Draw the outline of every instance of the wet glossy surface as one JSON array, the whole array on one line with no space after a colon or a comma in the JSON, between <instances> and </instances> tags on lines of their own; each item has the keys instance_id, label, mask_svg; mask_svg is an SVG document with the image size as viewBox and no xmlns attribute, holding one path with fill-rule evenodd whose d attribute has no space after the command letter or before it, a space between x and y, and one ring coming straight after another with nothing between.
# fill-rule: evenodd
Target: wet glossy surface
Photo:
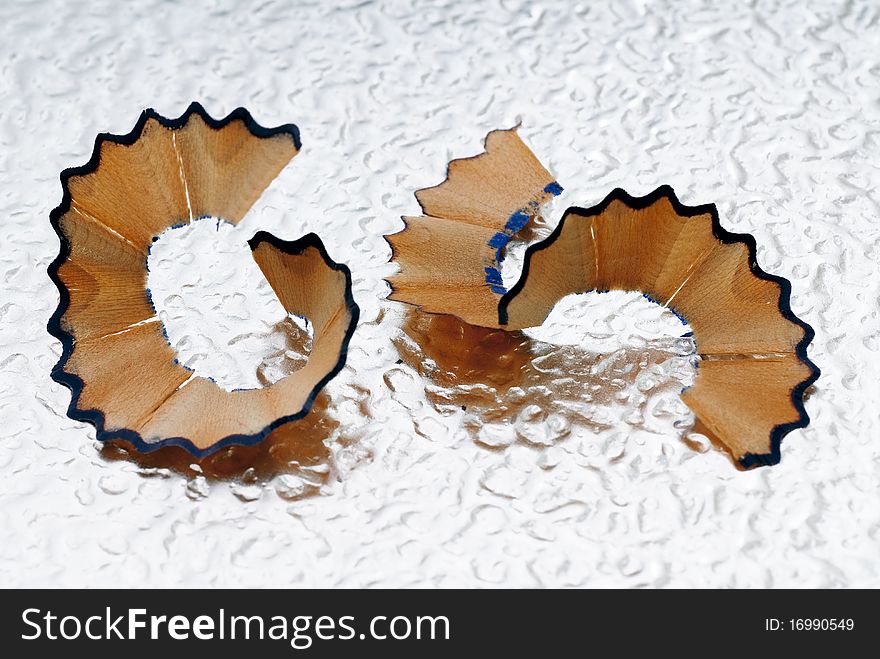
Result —
<instances>
[{"instance_id":1,"label":"wet glossy surface","mask_svg":"<svg viewBox=\"0 0 880 659\"><path fill-rule=\"evenodd\" d=\"M880 586L880 412L878 406L880 264L880 111L876 103L880 14L873 4L770 3L759 12L682 3L593 5L453 2L420 11L402 3L264 4L140 2L127 12L101 1L87 6L41 0L1 7L0 217L0 581L3 585L640 586ZM198 464L181 451L138 457L94 442L94 429L65 417L70 393L47 377L61 348L44 330L58 295L44 271L58 250L47 214L60 200L59 171L87 161L97 132L128 132L145 106L175 117L194 99L218 117L243 104L264 126L293 121L302 131L303 151L280 175L239 228L244 239L263 228L289 240L317 231L333 259L350 265L361 318L344 371L326 388L311 415L257 447L227 450ZM817 329L810 355L824 371L807 405L813 424L785 438L780 465L743 473L697 432L678 394L695 373L682 326L637 296L596 296L559 311L558 322L524 335L503 335L423 316L385 300L389 250L382 237L419 208L411 192L442 181L448 159L477 153L487 131L523 121L520 133L566 189L544 212L551 227L568 205L591 206L617 185L637 195L669 182L685 204L717 202L724 227L755 234L761 267L793 281L793 311ZM259 299L232 300L244 326L259 317ZM272 334L268 317L253 331Z\"/></svg>"}]
</instances>

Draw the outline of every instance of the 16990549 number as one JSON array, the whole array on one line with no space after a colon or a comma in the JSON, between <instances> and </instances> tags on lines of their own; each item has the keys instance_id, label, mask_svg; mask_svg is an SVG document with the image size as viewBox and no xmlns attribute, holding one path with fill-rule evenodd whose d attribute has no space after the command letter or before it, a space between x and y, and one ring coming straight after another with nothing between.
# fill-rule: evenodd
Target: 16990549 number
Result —
<instances>
[{"instance_id":1,"label":"16990549 number","mask_svg":"<svg viewBox=\"0 0 880 659\"><path fill-rule=\"evenodd\" d=\"M852 631L855 626L854 618L792 618L785 620L774 618L765 618L765 631Z\"/></svg>"},{"instance_id":2,"label":"16990549 number","mask_svg":"<svg viewBox=\"0 0 880 659\"><path fill-rule=\"evenodd\" d=\"M851 618L793 618L789 620L791 630L800 631L808 631L812 630L827 631L836 631L840 630L847 631L852 631L854 628L854 620Z\"/></svg>"}]
</instances>

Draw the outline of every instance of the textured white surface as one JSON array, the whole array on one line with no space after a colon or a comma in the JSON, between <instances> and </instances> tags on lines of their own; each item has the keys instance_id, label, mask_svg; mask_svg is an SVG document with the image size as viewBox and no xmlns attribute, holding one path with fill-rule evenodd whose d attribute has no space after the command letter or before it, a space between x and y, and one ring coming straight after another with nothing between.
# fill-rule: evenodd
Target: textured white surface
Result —
<instances>
[{"instance_id":1,"label":"textured white surface","mask_svg":"<svg viewBox=\"0 0 880 659\"><path fill-rule=\"evenodd\" d=\"M306 363L311 346L310 328L302 319L287 313L253 258L247 241L254 233L247 223L236 226L209 216L187 225L166 230L149 249L147 285L153 304L181 363L201 376L211 378L225 390L250 389L270 385Z\"/></svg>"},{"instance_id":2,"label":"textured white surface","mask_svg":"<svg viewBox=\"0 0 880 659\"><path fill-rule=\"evenodd\" d=\"M880 13L875 2L819 3L622 3L442 2L253 3L140 1L125 8L108 0L84 3L41 1L0 4L0 586L287 585L318 586L880 586L880 379L880 104ZM304 148L247 217L244 235L263 228L288 239L318 231L333 258L351 266L361 317L345 371L326 389L329 402L308 427L327 443L296 460L289 447L280 463L220 480L192 469L140 465L96 446L93 429L64 416L70 393L47 376L61 349L44 329L58 296L45 271L58 249L47 215L60 200L59 171L86 162L98 131L128 132L145 106L176 117L195 99L216 117L245 105L264 126L293 121L301 128ZM813 424L786 437L779 466L737 472L725 455L686 431L691 416L676 395L690 375L684 346L655 336L657 312L627 296L590 301L567 312L589 332L583 347L535 345L516 386L491 379L503 370L488 357L471 362L477 373L449 375L402 330L403 308L384 301L389 251L380 235L400 228L398 216L418 210L412 191L441 181L448 159L478 152L484 133L523 120L521 134L567 190L547 218L552 223L567 204L594 204L616 185L641 195L662 183L671 183L686 204L716 202L725 228L755 234L761 267L793 281L793 311L817 329L810 355L824 371L807 406ZM500 360L522 354L508 345Z\"/></svg>"}]
</instances>

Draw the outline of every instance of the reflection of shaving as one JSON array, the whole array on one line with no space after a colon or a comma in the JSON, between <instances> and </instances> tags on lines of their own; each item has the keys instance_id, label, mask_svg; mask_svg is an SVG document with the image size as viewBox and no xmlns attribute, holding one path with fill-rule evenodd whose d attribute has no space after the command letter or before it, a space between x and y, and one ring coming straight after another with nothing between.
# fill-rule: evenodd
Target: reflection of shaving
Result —
<instances>
[{"instance_id":1,"label":"reflection of shaving","mask_svg":"<svg viewBox=\"0 0 880 659\"><path fill-rule=\"evenodd\" d=\"M257 369L256 375L259 383L263 386L268 386L305 366L312 347L313 338L306 328L297 323L292 317L288 317L272 326L265 339L267 345L278 347L265 357Z\"/></svg>"},{"instance_id":2,"label":"reflection of shaving","mask_svg":"<svg viewBox=\"0 0 880 659\"><path fill-rule=\"evenodd\" d=\"M641 347L621 347L605 355L574 346L556 346L531 339L522 333L474 327L450 316L433 315L409 308L401 336L395 342L403 361L429 380L425 395L439 413L452 414L464 409L464 425L477 443L496 450L517 442L532 446L549 446L564 440L573 430L597 434L612 429L622 420L631 428L666 435L675 427L684 440L693 418L679 396L681 389L693 383L695 357L692 343L672 337L654 340Z\"/></svg>"},{"instance_id":3,"label":"reflection of shaving","mask_svg":"<svg viewBox=\"0 0 880 659\"><path fill-rule=\"evenodd\" d=\"M167 470L192 478L202 477L208 481L240 481L246 483L263 483L274 478L281 477L275 484L277 493L284 498L296 499L314 495L329 481L334 471L332 455L326 441L335 436L340 424L328 414L329 397L322 392L316 399L312 409L306 417L277 428L261 443L249 446L234 445L202 458L194 458L188 451L176 446L166 446L150 453L139 453L124 441L116 440L103 445L101 451L103 458L110 460L130 460L146 470Z\"/></svg>"}]
</instances>

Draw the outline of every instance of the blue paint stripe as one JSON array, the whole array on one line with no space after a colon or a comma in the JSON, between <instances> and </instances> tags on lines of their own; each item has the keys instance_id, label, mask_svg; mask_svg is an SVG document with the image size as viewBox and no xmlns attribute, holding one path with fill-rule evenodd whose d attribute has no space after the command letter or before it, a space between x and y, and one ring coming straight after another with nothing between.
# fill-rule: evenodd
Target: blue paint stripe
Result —
<instances>
[{"instance_id":1,"label":"blue paint stripe","mask_svg":"<svg viewBox=\"0 0 880 659\"><path fill-rule=\"evenodd\" d=\"M497 249L502 248L509 242L510 236L500 232L495 234L494 234L488 243L489 246Z\"/></svg>"},{"instance_id":2,"label":"blue paint stripe","mask_svg":"<svg viewBox=\"0 0 880 659\"><path fill-rule=\"evenodd\" d=\"M486 274L486 282L491 284L495 284L502 285L503 283L502 277L500 272L498 269L491 267L487 267L483 269Z\"/></svg>"},{"instance_id":3,"label":"blue paint stripe","mask_svg":"<svg viewBox=\"0 0 880 659\"><path fill-rule=\"evenodd\" d=\"M559 183L554 181L546 185L543 192L552 194L553 196L557 196L561 194L563 189Z\"/></svg>"},{"instance_id":4,"label":"blue paint stripe","mask_svg":"<svg viewBox=\"0 0 880 659\"><path fill-rule=\"evenodd\" d=\"M530 218L530 216L520 210L511 215L504 227L504 230L511 233L515 233L522 229L528 222Z\"/></svg>"},{"instance_id":5,"label":"blue paint stripe","mask_svg":"<svg viewBox=\"0 0 880 659\"><path fill-rule=\"evenodd\" d=\"M531 200L526 208L515 211L509 218L501 231L495 233L488 242L488 246L495 250L495 260L498 265L503 261L505 248L515 234L526 226L540 205L537 200ZM494 293L503 294L507 292L502 283L500 271L493 267L487 267L483 269L486 274L486 282ZM563 189L557 182L553 181L545 186L544 192L555 196L560 195ZM530 208L534 213L526 212Z\"/></svg>"}]
</instances>

